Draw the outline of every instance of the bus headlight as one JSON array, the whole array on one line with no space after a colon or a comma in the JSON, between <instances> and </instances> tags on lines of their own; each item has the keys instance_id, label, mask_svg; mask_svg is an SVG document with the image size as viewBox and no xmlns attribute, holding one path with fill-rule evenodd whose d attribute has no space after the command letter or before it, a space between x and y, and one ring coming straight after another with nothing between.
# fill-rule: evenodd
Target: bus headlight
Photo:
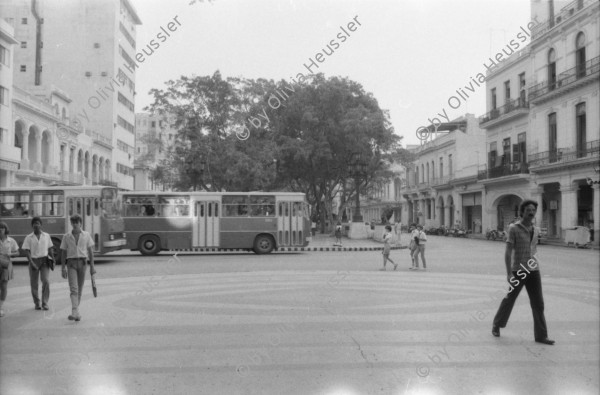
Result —
<instances>
[{"instance_id":1,"label":"bus headlight","mask_svg":"<svg viewBox=\"0 0 600 395\"><path fill-rule=\"evenodd\" d=\"M114 235L112 234L109 235L109 240L112 240L110 241L114 240Z\"/></svg>"}]
</instances>

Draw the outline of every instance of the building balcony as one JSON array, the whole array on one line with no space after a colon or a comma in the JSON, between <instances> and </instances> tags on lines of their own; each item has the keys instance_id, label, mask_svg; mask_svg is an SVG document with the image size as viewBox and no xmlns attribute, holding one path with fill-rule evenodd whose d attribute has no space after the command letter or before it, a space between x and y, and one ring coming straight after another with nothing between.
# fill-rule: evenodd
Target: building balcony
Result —
<instances>
[{"instance_id":1,"label":"building balcony","mask_svg":"<svg viewBox=\"0 0 600 395\"><path fill-rule=\"evenodd\" d=\"M495 167L485 170L479 171L477 177L478 180L484 180L497 178L515 175L520 174L529 174L529 167L528 163L522 162L512 162L505 165Z\"/></svg>"},{"instance_id":2,"label":"building balcony","mask_svg":"<svg viewBox=\"0 0 600 395\"><path fill-rule=\"evenodd\" d=\"M106 148L111 149L113 148L111 139L96 132L91 130L86 129L85 132L86 135L92 138L93 142L100 145L105 147Z\"/></svg>"},{"instance_id":3,"label":"building balcony","mask_svg":"<svg viewBox=\"0 0 600 395\"><path fill-rule=\"evenodd\" d=\"M532 41L539 38L548 32L570 20L582 10L591 5L597 4L597 0L576 0L562 8L560 13L550 20L539 24L535 26L531 29Z\"/></svg>"},{"instance_id":4,"label":"building balcony","mask_svg":"<svg viewBox=\"0 0 600 395\"><path fill-rule=\"evenodd\" d=\"M565 168L565 165L574 164L579 164L583 162L588 162L592 163L597 162L600 155L600 140L595 140L587 143L585 147L580 147L560 148L553 150L537 153L529 155L529 165L532 170L539 170L546 167L549 168Z\"/></svg>"},{"instance_id":5,"label":"building balcony","mask_svg":"<svg viewBox=\"0 0 600 395\"><path fill-rule=\"evenodd\" d=\"M93 181L93 185L110 186L117 187L118 185L118 183L109 179L101 179L98 181Z\"/></svg>"},{"instance_id":6,"label":"building balcony","mask_svg":"<svg viewBox=\"0 0 600 395\"><path fill-rule=\"evenodd\" d=\"M508 102L503 106L492 110L479 118L479 125L483 128L490 128L519 117L523 115L527 115L529 111L529 102L523 98L517 98Z\"/></svg>"},{"instance_id":7,"label":"building balcony","mask_svg":"<svg viewBox=\"0 0 600 395\"><path fill-rule=\"evenodd\" d=\"M63 170L59 172L59 181L79 185L83 185L84 181L84 179L83 174L75 172L71 172Z\"/></svg>"},{"instance_id":8,"label":"building balcony","mask_svg":"<svg viewBox=\"0 0 600 395\"><path fill-rule=\"evenodd\" d=\"M591 83L597 82L600 71L600 57L596 57L587 61L583 64L572 68L558 75L555 81L545 81L537 84L529 88L529 101L534 104L552 99L565 93Z\"/></svg>"},{"instance_id":9,"label":"building balcony","mask_svg":"<svg viewBox=\"0 0 600 395\"><path fill-rule=\"evenodd\" d=\"M449 186L454 177L454 175L446 175L446 176L434 178L431 182L431 186L435 188L436 187L438 187Z\"/></svg>"}]
</instances>

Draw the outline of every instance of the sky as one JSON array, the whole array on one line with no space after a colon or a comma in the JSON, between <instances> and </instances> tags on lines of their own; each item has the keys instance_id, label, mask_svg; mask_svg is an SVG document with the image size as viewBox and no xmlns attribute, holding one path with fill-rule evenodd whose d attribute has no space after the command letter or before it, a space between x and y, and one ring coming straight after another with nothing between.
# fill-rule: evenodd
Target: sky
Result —
<instances>
[{"instance_id":1,"label":"sky","mask_svg":"<svg viewBox=\"0 0 600 395\"><path fill-rule=\"evenodd\" d=\"M454 109L449 106L448 99L479 73L485 73L489 57L501 51L530 20L530 0L223 0L190 4L190 0L131 0L142 22L137 31L137 48L139 52L176 18L176 28L164 42L155 40L161 45L138 66L136 77L136 113L153 101L148 93L151 88L164 88L164 82L181 76L210 75L219 70L224 77L264 78L291 82L299 73L308 74L306 66L324 49L334 39L339 46L316 67L312 65L311 72L323 72L326 77L341 76L358 82L377 99L381 108L389 111L395 133L403 137L403 144L419 144L415 131L432 123L428 120L445 110L450 120L468 113L480 116L486 112L484 84L475 89L466 100L452 102ZM347 38L343 43L338 34Z\"/></svg>"}]
</instances>

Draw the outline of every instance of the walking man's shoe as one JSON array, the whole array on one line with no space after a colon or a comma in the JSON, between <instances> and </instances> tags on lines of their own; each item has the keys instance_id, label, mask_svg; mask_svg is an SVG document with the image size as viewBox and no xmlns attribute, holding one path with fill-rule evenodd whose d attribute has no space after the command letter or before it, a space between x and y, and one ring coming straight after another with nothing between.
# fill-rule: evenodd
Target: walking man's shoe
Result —
<instances>
[{"instance_id":1,"label":"walking man's shoe","mask_svg":"<svg viewBox=\"0 0 600 395\"><path fill-rule=\"evenodd\" d=\"M537 339L536 342L549 345L554 345L556 341L546 338L542 339Z\"/></svg>"},{"instance_id":2,"label":"walking man's shoe","mask_svg":"<svg viewBox=\"0 0 600 395\"><path fill-rule=\"evenodd\" d=\"M49 306L47 305L43 305L42 308L42 310L46 310L45 311L49 310Z\"/></svg>"},{"instance_id":3,"label":"walking man's shoe","mask_svg":"<svg viewBox=\"0 0 600 395\"><path fill-rule=\"evenodd\" d=\"M500 337L500 328L497 326L493 326L492 331L493 336L498 337Z\"/></svg>"},{"instance_id":4,"label":"walking man's shoe","mask_svg":"<svg viewBox=\"0 0 600 395\"><path fill-rule=\"evenodd\" d=\"M41 309L40 305L35 305L35 310L41 310Z\"/></svg>"}]
</instances>

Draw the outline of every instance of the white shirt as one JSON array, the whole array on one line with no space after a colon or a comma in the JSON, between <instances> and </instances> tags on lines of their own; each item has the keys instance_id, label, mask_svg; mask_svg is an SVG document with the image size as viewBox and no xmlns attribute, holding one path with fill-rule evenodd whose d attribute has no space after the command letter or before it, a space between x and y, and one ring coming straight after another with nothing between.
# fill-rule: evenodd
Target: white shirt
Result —
<instances>
[{"instance_id":1,"label":"white shirt","mask_svg":"<svg viewBox=\"0 0 600 395\"><path fill-rule=\"evenodd\" d=\"M95 245L89 233L82 230L80 234L77 243L72 233L72 232L65 234L62 240L60 248L62 250L67 250L67 259L78 258L84 258L89 259L88 252L88 248L92 247Z\"/></svg>"},{"instance_id":2,"label":"white shirt","mask_svg":"<svg viewBox=\"0 0 600 395\"><path fill-rule=\"evenodd\" d=\"M22 250L30 250L31 256L33 258L40 258L48 256L48 249L52 247L53 245L51 238L49 234L42 231L40 234L40 238L38 239L34 232L26 236L22 246Z\"/></svg>"}]
</instances>

